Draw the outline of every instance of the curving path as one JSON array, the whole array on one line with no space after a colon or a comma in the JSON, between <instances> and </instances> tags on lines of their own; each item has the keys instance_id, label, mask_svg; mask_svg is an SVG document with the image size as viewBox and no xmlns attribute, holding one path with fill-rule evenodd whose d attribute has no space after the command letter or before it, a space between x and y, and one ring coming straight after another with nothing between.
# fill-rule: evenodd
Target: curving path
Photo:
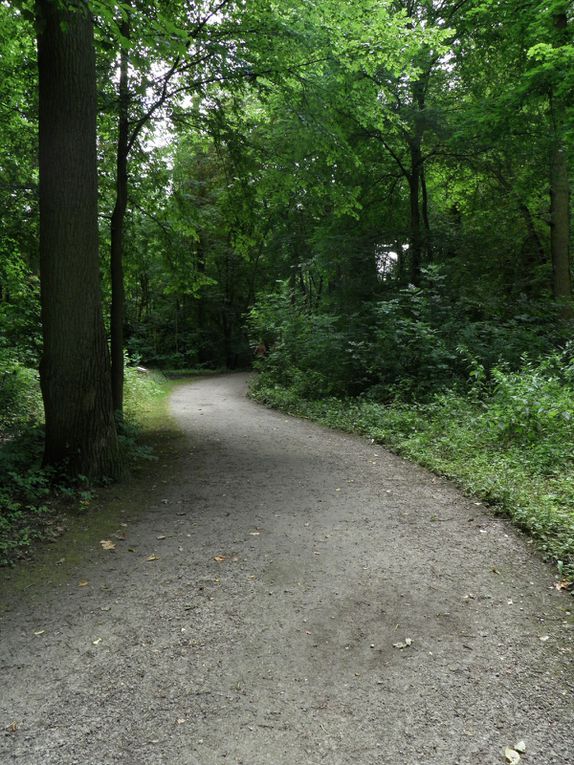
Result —
<instances>
[{"instance_id":1,"label":"curving path","mask_svg":"<svg viewBox=\"0 0 574 765\"><path fill-rule=\"evenodd\" d=\"M266 410L245 398L246 376L233 375L181 385L172 396L172 412L187 436L186 453L172 485L150 487L147 505L113 552L101 550L96 537L85 558L60 585L48 585L1 616L0 683L1 763L65 764L268 765L494 765L504 762L503 748L525 740L524 765L572 765L574 761L573 644L572 597L552 589L553 572L536 557L526 539L441 480L370 443Z\"/></svg>"}]
</instances>

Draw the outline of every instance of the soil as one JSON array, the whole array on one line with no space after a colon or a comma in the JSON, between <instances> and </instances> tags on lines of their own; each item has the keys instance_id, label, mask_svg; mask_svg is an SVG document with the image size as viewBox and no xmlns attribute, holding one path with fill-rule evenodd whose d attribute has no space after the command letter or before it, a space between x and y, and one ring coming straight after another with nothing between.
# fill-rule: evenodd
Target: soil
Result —
<instances>
[{"instance_id":1,"label":"soil","mask_svg":"<svg viewBox=\"0 0 574 765\"><path fill-rule=\"evenodd\" d=\"M180 385L172 395L172 413L185 435L178 460L166 466L163 480L151 467L147 485L138 495L139 512L116 513L105 532L114 549L103 549L100 526L80 542L71 563L52 577L48 558L31 571L4 574L0 659L0 762L44 765L134 763L177 765L492 765L505 762L503 748L525 741L521 762L537 765L574 765L574 690L572 596L554 589L554 571L537 557L526 537L442 480L371 443L265 409L245 398L247 376L234 374Z\"/></svg>"}]
</instances>

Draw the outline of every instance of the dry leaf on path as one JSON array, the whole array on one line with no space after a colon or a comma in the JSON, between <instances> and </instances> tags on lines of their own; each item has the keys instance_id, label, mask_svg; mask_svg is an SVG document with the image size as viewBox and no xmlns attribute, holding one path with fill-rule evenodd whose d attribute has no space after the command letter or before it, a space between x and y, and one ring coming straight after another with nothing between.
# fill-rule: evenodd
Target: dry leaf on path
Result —
<instances>
[{"instance_id":1,"label":"dry leaf on path","mask_svg":"<svg viewBox=\"0 0 574 765\"><path fill-rule=\"evenodd\" d=\"M95 639L97 640L92 641L93 645L97 646L98 645L99 645L102 640L102 638Z\"/></svg>"},{"instance_id":2,"label":"dry leaf on path","mask_svg":"<svg viewBox=\"0 0 574 765\"><path fill-rule=\"evenodd\" d=\"M159 557L157 555L153 554L146 558L147 561L154 561L159 560Z\"/></svg>"},{"instance_id":3,"label":"dry leaf on path","mask_svg":"<svg viewBox=\"0 0 574 765\"><path fill-rule=\"evenodd\" d=\"M574 590L574 582L565 579L559 582L555 582L554 587L559 591L567 591Z\"/></svg>"},{"instance_id":4,"label":"dry leaf on path","mask_svg":"<svg viewBox=\"0 0 574 765\"><path fill-rule=\"evenodd\" d=\"M89 582L86 580L80 580L78 586L81 587L85 587L89 585Z\"/></svg>"},{"instance_id":5,"label":"dry leaf on path","mask_svg":"<svg viewBox=\"0 0 574 765\"><path fill-rule=\"evenodd\" d=\"M222 555L218 555L214 556L213 560L217 562L222 562L226 560L226 556Z\"/></svg>"},{"instance_id":6,"label":"dry leaf on path","mask_svg":"<svg viewBox=\"0 0 574 765\"><path fill-rule=\"evenodd\" d=\"M102 549L110 551L115 550L116 545L110 540L101 540L100 543Z\"/></svg>"}]
</instances>

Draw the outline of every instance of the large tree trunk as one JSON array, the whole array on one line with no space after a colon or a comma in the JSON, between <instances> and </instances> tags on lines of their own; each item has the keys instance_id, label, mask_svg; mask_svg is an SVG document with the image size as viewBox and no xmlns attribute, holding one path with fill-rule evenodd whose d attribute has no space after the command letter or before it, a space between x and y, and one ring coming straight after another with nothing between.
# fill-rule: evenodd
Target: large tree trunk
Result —
<instances>
[{"instance_id":1,"label":"large tree trunk","mask_svg":"<svg viewBox=\"0 0 574 765\"><path fill-rule=\"evenodd\" d=\"M124 373L124 339L125 297L123 264L125 219L128 199L129 105L128 54L126 49L122 48L120 58L118 135L116 163L116 199L111 221L111 250L110 255L111 289L110 339L111 353L111 372L113 408L117 418L121 419L123 411ZM129 38L130 30L129 21L124 20L120 26L120 31L124 38Z\"/></svg>"},{"instance_id":2,"label":"large tree trunk","mask_svg":"<svg viewBox=\"0 0 574 765\"><path fill-rule=\"evenodd\" d=\"M46 419L45 464L61 466L90 478L113 477L120 472L121 464L112 407L109 358L101 307L98 241L98 206L96 138L96 77L92 22L82 2L69 2L67 12L55 0L37 0L38 17L40 210L40 256L44 349L40 372Z\"/></svg>"}]
</instances>

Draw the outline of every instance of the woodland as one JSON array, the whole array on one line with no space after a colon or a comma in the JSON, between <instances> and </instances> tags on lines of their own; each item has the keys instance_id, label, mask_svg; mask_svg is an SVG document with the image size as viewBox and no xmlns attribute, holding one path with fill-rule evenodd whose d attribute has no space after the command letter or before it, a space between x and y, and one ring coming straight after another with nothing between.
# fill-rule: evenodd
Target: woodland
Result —
<instances>
[{"instance_id":1,"label":"woodland","mask_svg":"<svg viewBox=\"0 0 574 765\"><path fill-rule=\"evenodd\" d=\"M258 368L251 395L263 403L370 437L450 478L511 517L567 575L574 565L574 361L571 265L574 128L574 8L562 0L158 0L111 3L106 0L21 0L0 3L0 558L9 564L42 532L53 494L69 493L87 503L93 484L123 478L136 451L138 412L166 388L162 373Z\"/></svg>"}]
</instances>

